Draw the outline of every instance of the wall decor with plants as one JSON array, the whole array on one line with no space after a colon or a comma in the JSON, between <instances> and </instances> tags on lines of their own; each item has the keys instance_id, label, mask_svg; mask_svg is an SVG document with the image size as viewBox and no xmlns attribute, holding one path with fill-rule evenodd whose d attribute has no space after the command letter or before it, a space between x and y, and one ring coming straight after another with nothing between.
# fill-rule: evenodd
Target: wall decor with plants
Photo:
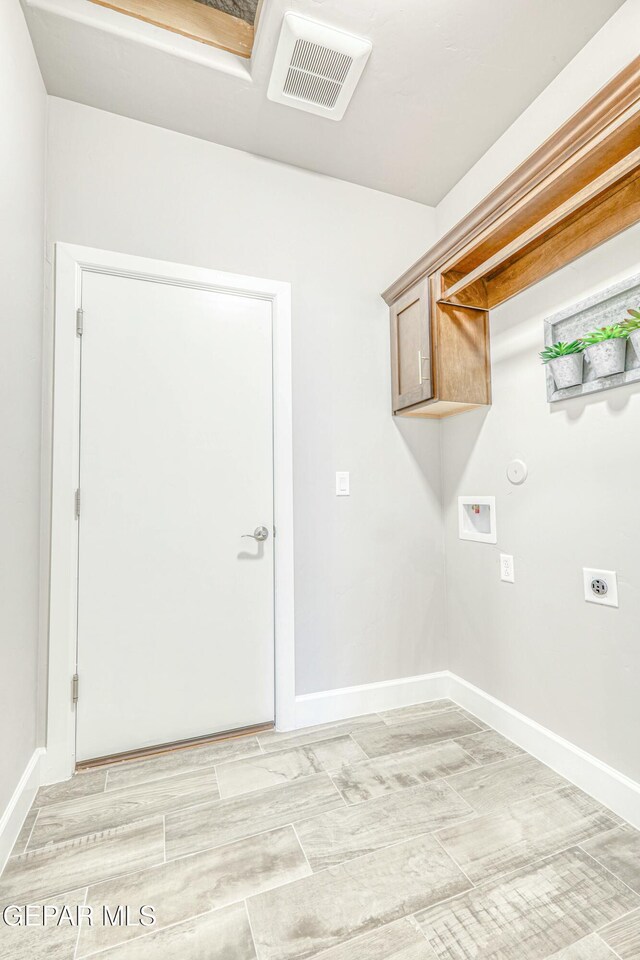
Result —
<instances>
[{"instance_id":1,"label":"wall decor with plants","mask_svg":"<svg viewBox=\"0 0 640 960\"><path fill-rule=\"evenodd\" d=\"M544 348L540 355L546 371L547 401L553 402L613 388L631 382L640 381L640 275L636 275L558 313L545 321Z\"/></svg>"}]
</instances>

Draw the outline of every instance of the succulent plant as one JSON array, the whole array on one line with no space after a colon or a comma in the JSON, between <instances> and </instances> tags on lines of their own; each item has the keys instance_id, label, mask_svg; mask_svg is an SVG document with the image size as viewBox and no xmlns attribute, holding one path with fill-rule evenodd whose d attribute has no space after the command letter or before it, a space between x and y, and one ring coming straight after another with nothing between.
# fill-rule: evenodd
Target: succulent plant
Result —
<instances>
[{"instance_id":1,"label":"succulent plant","mask_svg":"<svg viewBox=\"0 0 640 960\"><path fill-rule=\"evenodd\" d=\"M636 330L640 329L640 311L635 309L629 308L628 311L630 316L625 318L622 323L626 330L630 333Z\"/></svg>"},{"instance_id":2,"label":"succulent plant","mask_svg":"<svg viewBox=\"0 0 640 960\"><path fill-rule=\"evenodd\" d=\"M584 343L580 340L576 340L569 343L559 342L545 348L545 349L539 353L543 363L547 363L557 358L572 354L581 353L584 349Z\"/></svg>"},{"instance_id":3,"label":"succulent plant","mask_svg":"<svg viewBox=\"0 0 640 960\"><path fill-rule=\"evenodd\" d=\"M626 339L630 332L623 323L618 323L612 325L603 327L584 335L582 339L585 346L593 345L607 340L618 339Z\"/></svg>"}]
</instances>

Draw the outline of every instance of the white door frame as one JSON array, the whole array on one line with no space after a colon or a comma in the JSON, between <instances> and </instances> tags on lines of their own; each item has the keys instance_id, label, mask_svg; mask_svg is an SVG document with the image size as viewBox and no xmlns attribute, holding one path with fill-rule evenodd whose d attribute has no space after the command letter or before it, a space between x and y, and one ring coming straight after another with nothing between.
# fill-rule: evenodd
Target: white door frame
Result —
<instances>
[{"instance_id":1,"label":"white door frame","mask_svg":"<svg viewBox=\"0 0 640 960\"><path fill-rule=\"evenodd\" d=\"M47 751L43 782L54 782L70 778L75 768L75 735L76 711L72 699L72 679L76 666L77 612L78 534L74 497L79 475L80 407L80 338L76 332L76 313L80 304L82 272L102 273L266 300L272 303L273 337L274 517L277 533L274 541L275 713L278 729L293 729L295 717L292 413L291 364L291 288L288 282L272 281L67 244L55 244L54 359L50 581L47 732Z\"/></svg>"}]
</instances>

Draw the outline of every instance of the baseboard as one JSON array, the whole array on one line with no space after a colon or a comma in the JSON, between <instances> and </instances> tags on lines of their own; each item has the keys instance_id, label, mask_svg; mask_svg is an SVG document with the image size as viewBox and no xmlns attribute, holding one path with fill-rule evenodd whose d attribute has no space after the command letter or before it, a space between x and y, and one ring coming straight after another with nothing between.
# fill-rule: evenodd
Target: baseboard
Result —
<instances>
[{"instance_id":1,"label":"baseboard","mask_svg":"<svg viewBox=\"0 0 640 960\"><path fill-rule=\"evenodd\" d=\"M447 697L467 710L596 799L640 830L640 785L623 774L543 726L449 671L435 673L297 696L295 702L295 723L296 729Z\"/></svg>"},{"instance_id":2,"label":"baseboard","mask_svg":"<svg viewBox=\"0 0 640 960\"><path fill-rule=\"evenodd\" d=\"M502 702L454 674L449 674L448 696L457 703L593 797L640 830L640 784Z\"/></svg>"},{"instance_id":3,"label":"baseboard","mask_svg":"<svg viewBox=\"0 0 640 960\"><path fill-rule=\"evenodd\" d=\"M297 696L295 700L295 716L296 728L320 724L442 698L447 696L449 673L441 672L343 688Z\"/></svg>"},{"instance_id":4,"label":"baseboard","mask_svg":"<svg viewBox=\"0 0 640 960\"><path fill-rule=\"evenodd\" d=\"M33 802L40 783L42 761L46 752L44 748L37 748L32 755L22 776L16 787L7 807L0 818L0 875L4 868Z\"/></svg>"}]
</instances>

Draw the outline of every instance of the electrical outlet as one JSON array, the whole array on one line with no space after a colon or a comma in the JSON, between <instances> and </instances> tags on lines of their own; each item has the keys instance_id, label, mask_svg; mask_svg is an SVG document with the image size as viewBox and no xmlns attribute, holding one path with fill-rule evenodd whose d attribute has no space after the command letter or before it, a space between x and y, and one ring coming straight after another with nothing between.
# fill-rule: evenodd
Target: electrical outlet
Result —
<instances>
[{"instance_id":1,"label":"electrical outlet","mask_svg":"<svg viewBox=\"0 0 640 960\"><path fill-rule=\"evenodd\" d=\"M585 601L615 607L619 607L618 598L617 576L615 571L590 568L583 568L583 576Z\"/></svg>"},{"instance_id":2,"label":"electrical outlet","mask_svg":"<svg viewBox=\"0 0 640 960\"><path fill-rule=\"evenodd\" d=\"M512 555L501 554L500 555L500 575L502 581L507 582L514 583L515 581L514 559Z\"/></svg>"}]
</instances>

